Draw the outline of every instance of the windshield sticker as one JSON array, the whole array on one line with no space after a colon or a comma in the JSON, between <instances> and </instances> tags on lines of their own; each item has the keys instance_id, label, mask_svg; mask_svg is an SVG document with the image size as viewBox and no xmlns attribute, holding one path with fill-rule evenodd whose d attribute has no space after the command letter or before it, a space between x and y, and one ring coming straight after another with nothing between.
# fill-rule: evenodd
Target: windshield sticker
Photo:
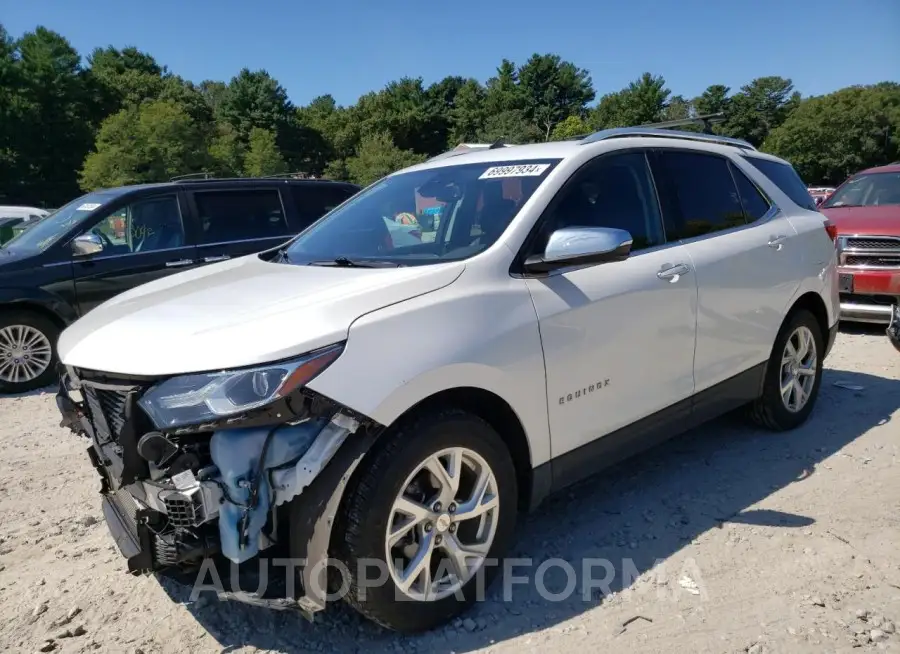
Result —
<instances>
[{"instance_id":1,"label":"windshield sticker","mask_svg":"<svg viewBox=\"0 0 900 654\"><path fill-rule=\"evenodd\" d=\"M92 211L100 207L102 205L99 203L85 203L81 205L75 210L80 211Z\"/></svg>"},{"instance_id":2,"label":"windshield sticker","mask_svg":"<svg viewBox=\"0 0 900 654\"><path fill-rule=\"evenodd\" d=\"M550 166L550 164L528 164L490 167L479 176L479 179L489 179L515 177L520 177L541 176Z\"/></svg>"}]
</instances>

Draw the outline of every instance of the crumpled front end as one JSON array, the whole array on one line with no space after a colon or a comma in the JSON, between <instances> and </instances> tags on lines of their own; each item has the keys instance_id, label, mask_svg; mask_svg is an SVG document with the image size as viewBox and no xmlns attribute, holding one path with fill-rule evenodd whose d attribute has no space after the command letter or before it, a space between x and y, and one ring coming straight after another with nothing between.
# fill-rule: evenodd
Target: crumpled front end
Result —
<instances>
[{"instance_id":1,"label":"crumpled front end","mask_svg":"<svg viewBox=\"0 0 900 654\"><path fill-rule=\"evenodd\" d=\"M308 566L326 558L330 530L344 484L378 428L374 422L304 387L272 404L214 423L160 430L140 407L139 399L159 380L115 377L68 367L62 374L57 401L65 426L89 438L88 456L100 476L104 517L131 573L138 574L175 570L185 580L202 569L204 562L246 564L261 555L286 558L301 550ZM308 611L324 607L324 580L315 580L300 566L300 593L277 599L277 608L284 608L285 599ZM291 512L303 516L302 524L286 525L287 506L295 497L309 495L309 506ZM260 598L247 596L248 601L260 602Z\"/></svg>"}]
</instances>

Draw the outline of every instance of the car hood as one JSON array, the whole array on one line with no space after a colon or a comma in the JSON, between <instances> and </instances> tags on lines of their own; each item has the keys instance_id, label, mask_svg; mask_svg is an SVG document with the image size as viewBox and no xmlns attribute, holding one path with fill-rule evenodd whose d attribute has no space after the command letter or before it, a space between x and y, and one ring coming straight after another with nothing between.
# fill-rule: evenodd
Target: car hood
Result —
<instances>
[{"instance_id":1,"label":"car hood","mask_svg":"<svg viewBox=\"0 0 900 654\"><path fill-rule=\"evenodd\" d=\"M0 249L0 276L6 273L17 272L21 270L30 268L34 266L34 254L30 252L5 247Z\"/></svg>"},{"instance_id":2,"label":"car hood","mask_svg":"<svg viewBox=\"0 0 900 654\"><path fill-rule=\"evenodd\" d=\"M839 234L846 235L879 235L900 236L900 205L883 205L879 206L845 207L823 208L819 210L837 227Z\"/></svg>"},{"instance_id":3,"label":"car hood","mask_svg":"<svg viewBox=\"0 0 900 654\"><path fill-rule=\"evenodd\" d=\"M460 262L411 267L373 269L295 265L267 262L254 255L181 273L146 284L118 296L92 310L61 333L58 348L60 359L66 365L108 373L157 376L235 368L285 359L346 339L352 322L364 314L442 288L457 279L466 266Z\"/></svg>"}]
</instances>

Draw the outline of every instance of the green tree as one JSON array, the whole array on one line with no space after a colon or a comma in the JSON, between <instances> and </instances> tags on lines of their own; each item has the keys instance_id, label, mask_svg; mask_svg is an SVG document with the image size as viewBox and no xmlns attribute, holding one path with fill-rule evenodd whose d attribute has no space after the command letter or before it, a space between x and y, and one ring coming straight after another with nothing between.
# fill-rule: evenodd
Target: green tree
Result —
<instances>
[{"instance_id":1,"label":"green tree","mask_svg":"<svg viewBox=\"0 0 900 654\"><path fill-rule=\"evenodd\" d=\"M703 115L721 113L729 111L729 96L730 88L724 85L718 84L708 86L701 95L694 99L693 103L698 114Z\"/></svg>"},{"instance_id":2,"label":"green tree","mask_svg":"<svg viewBox=\"0 0 900 654\"><path fill-rule=\"evenodd\" d=\"M595 99L595 93L588 70L581 69L553 54L534 54L518 71L518 84L526 119L541 131L543 140L549 140L551 132L556 125L571 115L581 116L585 113L587 104Z\"/></svg>"},{"instance_id":3,"label":"green tree","mask_svg":"<svg viewBox=\"0 0 900 654\"><path fill-rule=\"evenodd\" d=\"M158 99L163 89L165 69L150 55L130 46L120 50L112 46L105 48L96 48L88 58L91 76L101 89L105 112L114 113L128 105L136 105L148 100Z\"/></svg>"},{"instance_id":4,"label":"green tree","mask_svg":"<svg viewBox=\"0 0 900 654\"><path fill-rule=\"evenodd\" d=\"M287 165L276 144L275 134L271 131L258 128L252 128L249 138L249 147L244 159L244 170L246 175L253 177L260 177L288 172Z\"/></svg>"},{"instance_id":5,"label":"green tree","mask_svg":"<svg viewBox=\"0 0 900 654\"><path fill-rule=\"evenodd\" d=\"M214 126L209 145L209 170L219 176L229 177L240 176L244 169L244 159L247 147L242 141L233 126L226 122L219 122Z\"/></svg>"},{"instance_id":6,"label":"green tree","mask_svg":"<svg viewBox=\"0 0 900 654\"><path fill-rule=\"evenodd\" d=\"M791 161L803 178L811 183L837 184L853 173L865 168L900 160L900 83L887 82L876 85L849 87L830 94L803 100L781 125L770 132L763 146L764 150Z\"/></svg>"},{"instance_id":7,"label":"green tree","mask_svg":"<svg viewBox=\"0 0 900 654\"><path fill-rule=\"evenodd\" d=\"M518 74L515 64L505 58L497 69L497 74L486 82L486 92L484 100L484 108L487 115L492 116L511 111L525 111L525 101L518 83Z\"/></svg>"},{"instance_id":8,"label":"green tree","mask_svg":"<svg viewBox=\"0 0 900 654\"><path fill-rule=\"evenodd\" d=\"M88 74L82 67L80 56L62 35L39 26L34 32L27 33L15 43L17 54L13 62L12 77L18 82L12 96L15 107L15 122L11 127L18 178L7 181L18 199L30 203L60 205L78 194L77 171L91 146L96 115L92 95L89 91Z\"/></svg>"},{"instance_id":9,"label":"green tree","mask_svg":"<svg viewBox=\"0 0 900 654\"><path fill-rule=\"evenodd\" d=\"M104 121L97 136L96 150L87 156L80 177L81 187L86 190L130 184L165 181L176 175L202 171L208 162L203 131L193 122L183 106L175 102L158 100L127 107Z\"/></svg>"},{"instance_id":10,"label":"green tree","mask_svg":"<svg viewBox=\"0 0 900 654\"><path fill-rule=\"evenodd\" d=\"M473 141L484 127L486 117L485 104L486 93L484 88L476 79L468 79L459 89L454 99L454 104L450 111L450 133L447 144L450 149L460 143Z\"/></svg>"},{"instance_id":11,"label":"green tree","mask_svg":"<svg viewBox=\"0 0 900 654\"><path fill-rule=\"evenodd\" d=\"M774 76L768 76L755 79L741 88L740 92L731 97L728 103L727 120L722 130L729 135L746 140L755 146L761 145L771 131L781 125L800 102L800 94L795 92L791 79Z\"/></svg>"},{"instance_id":12,"label":"green tree","mask_svg":"<svg viewBox=\"0 0 900 654\"><path fill-rule=\"evenodd\" d=\"M346 160L346 175L353 181L362 185L367 185L397 170L423 161L425 156L409 150L402 150L395 145L388 133L383 132L365 136L361 141L356 155Z\"/></svg>"},{"instance_id":13,"label":"green tree","mask_svg":"<svg viewBox=\"0 0 900 654\"><path fill-rule=\"evenodd\" d=\"M642 125L666 120L670 93L662 76L655 76L649 73L645 73L620 91L603 96L592 114L590 123L599 129Z\"/></svg>"},{"instance_id":14,"label":"green tree","mask_svg":"<svg viewBox=\"0 0 900 654\"><path fill-rule=\"evenodd\" d=\"M585 119L576 115L572 115L556 125L551 134L551 140L556 141L570 139L579 136L585 135L591 132L591 128Z\"/></svg>"},{"instance_id":15,"label":"green tree","mask_svg":"<svg viewBox=\"0 0 900 654\"><path fill-rule=\"evenodd\" d=\"M292 116L293 108L283 87L264 70L254 71L244 68L230 81L227 91L221 99L220 111L222 119L230 123L244 140L249 139L250 131L256 127L278 132Z\"/></svg>"},{"instance_id":16,"label":"green tree","mask_svg":"<svg viewBox=\"0 0 900 654\"><path fill-rule=\"evenodd\" d=\"M512 109L488 116L485 120L483 128L477 134L477 141L490 143L501 141L512 144L522 144L531 143L543 140L543 134L539 128L529 121L522 110Z\"/></svg>"}]
</instances>

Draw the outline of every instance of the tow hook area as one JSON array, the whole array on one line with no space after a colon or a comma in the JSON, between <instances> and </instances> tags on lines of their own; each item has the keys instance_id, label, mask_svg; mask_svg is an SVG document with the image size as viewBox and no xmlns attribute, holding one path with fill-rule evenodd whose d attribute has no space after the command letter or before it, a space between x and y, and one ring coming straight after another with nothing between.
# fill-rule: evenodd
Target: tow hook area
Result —
<instances>
[{"instance_id":1,"label":"tow hook area","mask_svg":"<svg viewBox=\"0 0 900 654\"><path fill-rule=\"evenodd\" d=\"M336 453L345 439L359 427L359 421L338 411L331 419L317 418L270 428L227 429L214 432L210 445L210 455L220 474L220 481L225 492L219 511L219 526L222 554L235 563L242 563L257 555L260 549L262 531L273 505L281 505L301 493L316 477Z\"/></svg>"}]
</instances>

